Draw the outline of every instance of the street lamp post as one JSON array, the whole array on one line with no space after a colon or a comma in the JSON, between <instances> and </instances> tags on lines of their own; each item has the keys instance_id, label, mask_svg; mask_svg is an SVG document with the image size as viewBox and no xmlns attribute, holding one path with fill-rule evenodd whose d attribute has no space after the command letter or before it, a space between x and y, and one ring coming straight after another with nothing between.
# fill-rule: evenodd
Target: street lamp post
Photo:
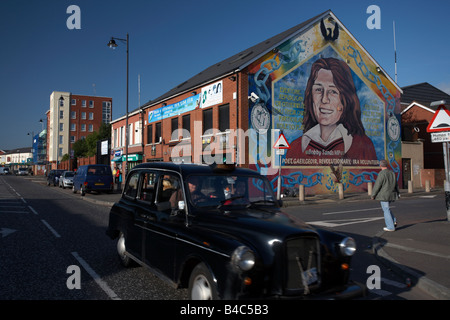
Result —
<instances>
[{"instance_id":1,"label":"street lamp post","mask_svg":"<svg viewBox=\"0 0 450 320\"><path fill-rule=\"evenodd\" d=\"M128 118L128 112L129 90L129 35L127 32L126 39L111 37L111 39L107 45L111 48L114 49L118 46L114 40L118 40L126 43L127 63L126 61L127 67L127 72L126 101L126 117L125 138L125 172L125 178L126 178L128 170L128 141L129 137Z\"/></svg>"}]
</instances>

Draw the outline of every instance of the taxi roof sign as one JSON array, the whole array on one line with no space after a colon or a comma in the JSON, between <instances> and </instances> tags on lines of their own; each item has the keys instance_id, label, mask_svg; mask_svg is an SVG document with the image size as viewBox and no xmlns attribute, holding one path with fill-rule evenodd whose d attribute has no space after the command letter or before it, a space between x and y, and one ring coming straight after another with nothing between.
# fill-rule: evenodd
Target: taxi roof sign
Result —
<instances>
[{"instance_id":1,"label":"taxi roof sign","mask_svg":"<svg viewBox=\"0 0 450 320\"><path fill-rule=\"evenodd\" d=\"M285 137L283 133L280 133L280 135L273 146L274 149L290 149L290 146Z\"/></svg>"},{"instance_id":2,"label":"taxi roof sign","mask_svg":"<svg viewBox=\"0 0 450 320\"><path fill-rule=\"evenodd\" d=\"M427 128L427 132L433 132L450 131L450 113L445 106L445 104L441 104L436 111L434 115Z\"/></svg>"}]
</instances>

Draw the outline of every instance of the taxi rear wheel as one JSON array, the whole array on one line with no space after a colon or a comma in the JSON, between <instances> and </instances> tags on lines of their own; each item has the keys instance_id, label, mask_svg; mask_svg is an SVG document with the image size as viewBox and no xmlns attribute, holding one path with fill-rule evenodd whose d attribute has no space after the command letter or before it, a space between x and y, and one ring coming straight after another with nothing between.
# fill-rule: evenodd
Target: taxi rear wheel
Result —
<instances>
[{"instance_id":1,"label":"taxi rear wheel","mask_svg":"<svg viewBox=\"0 0 450 320\"><path fill-rule=\"evenodd\" d=\"M192 300L217 300L218 296L217 289L211 273L208 269L204 263L199 263L193 270L190 277L189 284L189 298Z\"/></svg>"}]
</instances>

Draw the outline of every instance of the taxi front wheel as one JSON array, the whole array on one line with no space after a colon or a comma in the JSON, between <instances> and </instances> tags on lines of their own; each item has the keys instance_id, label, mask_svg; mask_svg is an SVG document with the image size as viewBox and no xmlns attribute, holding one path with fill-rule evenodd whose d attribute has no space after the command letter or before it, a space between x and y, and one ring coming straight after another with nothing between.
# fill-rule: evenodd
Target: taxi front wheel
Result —
<instances>
[{"instance_id":1,"label":"taxi front wheel","mask_svg":"<svg viewBox=\"0 0 450 320\"><path fill-rule=\"evenodd\" d=\"M193 270L190 277L189 284L189 296L191 300L217 300L218 296L217 289L211 273L208 269L204 263L199 263Z\"/></svg>"}]
</instances>

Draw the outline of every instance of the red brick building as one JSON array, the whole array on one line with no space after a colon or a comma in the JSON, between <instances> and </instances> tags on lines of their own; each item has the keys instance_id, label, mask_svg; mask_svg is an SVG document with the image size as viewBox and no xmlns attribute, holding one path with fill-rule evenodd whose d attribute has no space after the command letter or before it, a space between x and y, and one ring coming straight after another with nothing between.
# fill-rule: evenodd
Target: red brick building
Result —
<instances>
[{"instance_id":1,"label":"red brick building","mask_svg":"<svg viewBox=\"0 0 450 320\"><path fill-rule=\"evenodd\" d=\"M71 155L72 144L77 141L96 131L98 131L102 123L110 123L112 112L112 98L83 95L77 95L66 92L55 92L50 95L50 107L47 113L47 160L50 162L53 169L57 167L57 162L60 162L63 156L67 154Z\"/></svg>"},{"instance_id":2,"label":"red brick building","mask_svg":"<svg viewBox=\"0 0 450 320\"><path fill-rule=\"evenodd\" d=\"M401 180L400 102L401 90L356 40L331 11L327 11L211 66L160 96L128 113L128 129L125 129L126 115L112 122L112 166L123 166L126 159L129 169L140 162L163 161L202 163L227 162L257 170L268 177L274 188L278 188L277 180L280 169L282 187L295 187L304 185L307 194L337 192L338 184L331 171L331 165L343 164L345 168L340 183L350 192L366 190L368 182L373 182L379 170L379 160L387 159L397 178ZM335 75L337 84L352 78L353 83L345 87L354 87L349 108L359 108L360 119L352 119L352 123L343 124L343 118L338 119L340 128L324 148L333 148L337 140L342 142L338 150L315 150L306 157L302 156L303 148L295 148L295 153L280 155L273 146L282 132L289 144L304 138L310 102L306 102L309 79L314 79L313 68L323 62L338 66L348 74L344 79ZM338 29L337 38L332 40L323 30ZM128 148L124 147L128 131Z\"/></svg>"}]
</instances>

